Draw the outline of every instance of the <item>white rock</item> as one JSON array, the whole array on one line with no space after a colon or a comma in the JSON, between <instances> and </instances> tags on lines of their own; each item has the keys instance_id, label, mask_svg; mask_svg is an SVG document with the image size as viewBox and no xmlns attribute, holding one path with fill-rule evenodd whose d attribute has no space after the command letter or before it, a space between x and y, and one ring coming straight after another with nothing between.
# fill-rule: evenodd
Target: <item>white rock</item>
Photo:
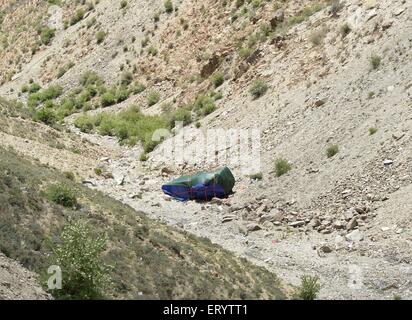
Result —
<instances>
[{"instance_id":1,"label":"white rock","mask_svg":"<svg viewBox=\"0 0 412 320\"><path fill-rule=\"evenodd\" d=\"M357 229L347 234L345 238L346 238L346 240L353 242L358 242L362 240L363 240L364 237L362 233Z\"/></svg>"}]
</instances>

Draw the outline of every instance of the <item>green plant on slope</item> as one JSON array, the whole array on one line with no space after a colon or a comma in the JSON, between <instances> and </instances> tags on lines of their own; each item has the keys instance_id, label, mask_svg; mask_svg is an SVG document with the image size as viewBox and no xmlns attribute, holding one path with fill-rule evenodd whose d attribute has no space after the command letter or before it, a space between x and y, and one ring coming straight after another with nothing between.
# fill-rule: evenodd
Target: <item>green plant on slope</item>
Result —
<instances>
[{"instance_id":1,"label":"green plant on slope","mask_svg":"<svg viewBox=\"0 0 412 320\"><path fill-rule=\"evenodd\" d=\"M286 160L281 158L275 161L275 168L276 176L279 177L285 174L291 170L292 168L291 164Z\"/></svg>"},{"instance_id":2,"label":"green plant on slope","mask_svg":"<svg viewBox=\"0 0 412 320\"><path fill-rule=\"evenodd\" d=\"M61 205L65 207L69 207L73 208L73 207L77 206L77 199L74 190L64 184L57 184L50 186L47 191L47 193L49 200L57 204Z\"/></svg>"},{"instance_id":3,"label":"green plant on slope","mask_svg":"<svg viewBox=\"0 0 412 320\"><path fill-rule=\"evenodd\" d=\"M111 281L109 275L110 267L103 262L103 254L106 248L106 240L105 236L97 235L93 234L90 227L80 221L73 221L64 227L61 236L61 241L53 247L53 263L61 268L62 272L62 288L53 292L56 297L63 299L95 299L102 298L102 293L109 285Z\"/></svg>"},{"instance_id":4,"label":"green plant on slope","mask_svg":"<svg viewBox=\"0 0 412 320\"><path fill-rule=\"evenodd\" d=\"M297 290L297 296L302 299L305 300L314 300L317 296L321 288L321 286L319 283L319 278L316 276L311 276L305 275L301 277L301 284L299 288Z\"/></svg>"}]
</instances>

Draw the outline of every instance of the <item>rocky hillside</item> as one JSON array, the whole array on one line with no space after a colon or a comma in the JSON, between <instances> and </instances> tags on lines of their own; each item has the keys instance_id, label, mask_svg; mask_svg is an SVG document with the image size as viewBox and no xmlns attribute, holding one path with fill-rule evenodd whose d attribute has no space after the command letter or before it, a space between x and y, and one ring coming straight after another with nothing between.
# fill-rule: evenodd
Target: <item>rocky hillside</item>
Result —
<instances>
[{"instance_id":1,"label":"rocky hillside","mask_svg":"<svg viewBox=\"0 0 412 320\"><path fill-rule=\"evenodd\" d=\"M208 238L229 250L271 270L287 282L297 285L304 274L318 275L322 283L320 298L411 298L411 224L412 204L409 197L411 191L412 93L411 65L412 4L410 0L391 0L384 3L373 0L319 1L266 1L262 0L204 1L184 0L162 1L24 1L8 0L1 4L0 57L0 95L9 100L16 99L13 108L3 108L0 144L12 147L21 154L62 171L73 171L84 184L105 193L153 218L188 232ZM188 158L179 157L179 152L169 152L179 138L189 152L203 145L213 147L213 141L199 140L211 129L260 130L259 155L252 160L241 157L229 163L237 179L234 195L223 201L178 203L162 196L159 186L179 174L217 167L217 158L239 154L240 140L222 142L213 157L187 152ZM173 135L160 143L151 141L152 135L159 127L169 130ZM175 120L183 121L183 130L174 129Z\"/></svg>"},{"instance_id":2,"label":"rocky hillside","mask_svg":"<svg viewBox=\"0 0 412 320\"><path fill-rule=\"evenodd\" d=\"M11 300L22 299L27 300L50 299L50 297L37 283L36 275L25 269L15 261L11 260L0 253L0 300Z\"/></svg>"}]
</instances>

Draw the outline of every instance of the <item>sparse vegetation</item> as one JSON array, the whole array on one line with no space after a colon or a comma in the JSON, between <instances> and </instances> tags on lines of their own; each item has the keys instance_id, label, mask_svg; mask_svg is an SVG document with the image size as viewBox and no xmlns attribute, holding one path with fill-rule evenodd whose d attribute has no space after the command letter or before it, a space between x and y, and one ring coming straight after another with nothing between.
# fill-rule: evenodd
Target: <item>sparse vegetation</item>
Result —
<instances>
[{"instance_id":1,"label":"sparse vegetation","mask_svg":"<svg viewBox=\"0 0 412 320\"><path fill-rule=\"evenodd\" d=\"M326 152L327 157L330 158L336 155L339 151L339 146L335 144L336 145L329 145L331 146L327 147Z\"/></svg>"},{"instance_id":2,"label":"sparse vegetation","mask_svg":"<svg viewBox=\"0 0 412 320\"><path fill-rule=\"evenodd\" d=\"M53 264L61 265L63 272L63 287L74 290L58 293L57 290L52 293L59 299L82 297L89 298L93 296L112 299L143 299L137 292L144 292L144 299L256 299L268 297L275 299L284 299L279 282L275 275L213 244L207 239L184 233L150 219L146 215L103 194L66 179L56 171L29 161L24 160L14 153L0 148L0 226L0 250L10 258L18 260L23 266L44 275L43 279L50 277L46 273L48 267ZM82 211L64 207L45 201L43 192L38 188L45 181L66 182L71 189L76 189L82 196ZM74 284L89 272L95 270L105 270L105 274L112 280L109 286L90 286L101 290L86 290L85 284L90 284L89 279L79 284L66 286L67 280ZM219 271L219 277L215 277L203 269L206 260L210 269ZM67 270L78 277L64 278ZM75 228L67 226L81 221L81 227ZM57 248L62 248L62 258L58 260ZM45 239L51 239L55 246L51 248ZM96 244L91 239L99 239L103 242ZM103 239L107 245L107 250L101 250L104 246ZM71 268L75 261L79 262L75 268ZM108 264L115 267L106 269ZM102 268L95 269L96 264ZM85 272L79 274L78 269Z\"/></svg>"},{"instance_id":3,"label":"sparse vegetation","mask_svg":"<svg viewBox=\"0 0 412 320\"><path fill-rule=\"evenodd\" d=\"M136 106L131 106L128 110L120 112L116 114L107 113L103 113L93 116L83 115L75 120L75 126L86 133L94 130L103 135L117 136L121 144L134 145L139 141L142 143L146 152L151 152L153 149L160 141L152 141L152 135L157 129L164 128L168 128L168 123L165 117L161 116L144 116Z\"/></svg>"},{"instance_id":4,"label":"sparse vegetation","mask_svg":"<svg viewBox=\"0 0 412 320\"><path fill-rule=\"evenodd\" d=\"M376 54L372 54L369 59L371 67L373 70L378 69L379 65L380 67L381 61L381 57Z\"/></svg>"},{"instance_id":5,"label":"sparse vegetation","mask_svg":"<svg viewBox=\"0 0 412 320\"><path fill-rule=\"evenodd\" d=\"M126 7L128 3L126 0L122 0L120 3L120 8L122 9L126 8Z\"/></svg>"},{"instance_id":6,"label":"sparse vegetation","mask_svg":"<svg viewBox=\"0 0 412 320\"><path fill-rule=\"evenodd\" d=\"M261 79L256 79L252 84L249 90L250 93L254 99L257 99L265 94L268 89L268 86L265 81Z\"/></svg>"},{"instance_id":7,"label":"sparse vegetation","mask_svg":"<svg viewBox=\"0 0 412 320\"><path fill-rule=\"evenodd\" d=\"M45 27L41 29L40 33L41 43L45 45L48 45L51 41L52 39L55 35L55 30L51 28L47 27Z\"/></svg>"},{"instance_id":8,"label":"sparse vegetation","mask_svg":"<svg viewBox=\"0 0 412 320\"><path fill-rule=\"evenodd\" d=\"M69 207L73 208L73 207L77 206L77 199L74 190L69 187L68 185L62 184L56 184L49 187L47 192L49 200L52 201L57 204L61 205L65 207Z\"/></svg>"},{"instance_id":9,"label":"sparse vegetation","mask_svg":"<svg viewBox=\"0 0 412 320\"><path fill-rule=\"evenodd\" d=\"M322 28L323 29L317 30L311 33L310 38L311 43L315 46L317 46L321 44L326 35L326 29Z\"/></svg>"},{"instance_id":10,"label":"sparse vegetation","mask_svg":"<svg viewBox=\"0 0 412 320\"><path fill-rule=\"evenodd\" d=\"M321 286L319 283L319 278L316 276L313 276L305 275L301 277L301 284L296 293L298 297L304 300L315 300L321 288Z\"/></svg>"},{"instance_id":11,"label":"sparse vegetation","mask_svg":"<svg viewBox=\"0 0 412 320\"><path fill-rule=\"evenodd\" d=\"M105 32L101 30L102 31L98 31L96 34L96 40L97 44L99 44L103 42L106 36L106 32Z\"/></svg>"},{"instance_id":12,"label":"sparse vegetation","mask_svg":"<svg viewBox=\"0 0 412 320\"><path fill-rule=\"evenodd\" d=\"M74 15L71 19L70 21L70 25L73 25L77 23L83 19L85 14L85 11L81 8L77 10Z\"/></svg>"},{"instance_id":13,"label":"sparse vegetation","mask_svg":"<svg viewBox=\"0 0 412 320\"><path fill-rule=\"evenodd\" d=\"M156 91L150 91L147 98L147 102L149 106L151 106L159 102L160 98L160 93Z\"/></svg>"},{"instance_id":14,"label":"sparse vegetation","mask_svg":"<svg viewBox=\"0 0 412 320\"><path fill-rule=\"evenodd\" d=\"M53 249L53 264L60 267L64 276L62 278L62 289L56 290L52 294L61 299L95 299L103 297L103 292L105 292L111 281L109 277L109 272L110 268L103 260L103 254L106 249L106 236L92 233L91 228L81 221L74 221L65 226L60 237L60 242L55 245Z\"/></svg>"},{"instance_id":15,"label":"sparse vegetation","mask_svg":"<svg viewBox=\"0 0 412 320\"><path fill-rule=\"evenodd\" d=\"M275 172L277 177L279 177L285 174L291 170L292 168L291 164L285 159L281 158L280 158L275 161Z\"/></svg>"},{"instance_id":16,"label":"sparse vegetation","mask_svg":"<svg viewBox=\"0 0 412 320\"><path fill-rule=\"evenodd\" d=\"M352 30L349 24L348 23L344 23L340 28L340 32L342 37L346 37L351 31Z\"/></svg>"},{"instance_id":17,"label":"sparse vegetation","mask_svg":"<svg viewBox=\"0 0 412 320\"><path fill-rule=\"evenodd\" d=\"M168 13L172 13L174 9L173 6L173 2L170 0L165 0L164 3L165 11Z\"/></svg>"},{"instance_id":18,"label":"sparse vegetation","mask_svg":"<svg viewBox=\"0 0 412 320\"><path fill-rule=\"evenodd\" d=\"M370 135L373 135L379 130L375 127L370 127L368 130Z\"/></svg>"},{"instance_id":19,"label":"sparse vegetation","mask_svg":"<svg viewBox=\"0 0 412 320\"><path fill-rule=\"evenodd\" d=\"M222 85L224 81L224 77L223 73L219 72L218 72L213 75L212 74L211 80L215 88L216 88Z\"/></svg>"}]
</instances>

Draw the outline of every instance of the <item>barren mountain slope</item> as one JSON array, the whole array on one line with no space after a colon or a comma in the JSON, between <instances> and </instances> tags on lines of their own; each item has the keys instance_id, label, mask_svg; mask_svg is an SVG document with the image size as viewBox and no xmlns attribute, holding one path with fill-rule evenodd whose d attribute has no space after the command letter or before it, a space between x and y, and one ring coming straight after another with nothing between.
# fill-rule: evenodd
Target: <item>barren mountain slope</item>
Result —
<instances>
[{"instance_id":1,"label":"barren mountain slope","mask_svg":"<svg viewBox=\"0 0 412 320\"><path fill-rule=\"evenodd\" d=\"M0 253L0 300L23 299L33 300L42 299L50 299L50 297L38 284L35 274L25 269L15 261L11 260Z\"/></svg>"},{"instance_id":2,"label":"barren mountain slope","mask_svg":"<svg viewBox=\"0 0 412 320\"><path fill-rule=\"evenodd\" d=\"M174 10L167 12L163 1L127 1L126 7L117 2L103 0L91 7L80 5L87 13L77 22L64 27L57 24L54 37L23 64L20 71L0 86L0 95L31 103L30 79L44 87L57 84L63 87L61 96L51 98L50 110L59 115L66 98L72 96L81 101L85 87L82 75L90 69L103 79L93 80L93 95L64 114L59 133L79 134L91 147L79 146L80 154L70 154L70 146L50 153L50 164L61 170L73 169L91 186L150 216L211 240L257 264L265 266L288 282L298 284L302 274L319 275L322 283L321 298L392 298L394 294L411 299L412 242L411 225L412 203L410 199L412 176L412 49L412 0L406 0L288 1L173 1ZM188 110L193 124L189 124L147 154L148 162L140 161L143 146L126 147L118 131L109 131L89 123L79 129L74 126L81 110L88 115L110 114L127 109L132 104L137 104L145 115L167 115L175 110ZM210 204L173 202L161 196L160 185L180 174L215 167L220 163L210 161L220 156L233 169L237 181L234 195L223 201L215 201ZM250 160L241 152L241 162L224 158L238 153L240 140L222 141L212 158L203 152L180 159L181 149L171 153L177 139L181 138L186 149L198 150L210 129L260 130L260 153ZM1 142L45 163L49 160L36 154L36 148L25 148L23 141L12 137L21 135L8 128ZM63 1L42 24L53 23L60 14L70 20L78 8ZM291 171L277 177L275 163L280 157L290 162ZM103 98L106 91L120 97L106 103ZM261 79L255 95L250 90L256 79ZM262 179L251 179L249 175L261 173ZM129 94L121 96L124 81ZM8 52L3 50L0 54L3 63ZM104 175L96 175L92 167L103 171ZM99 92L103 80L108 88ZM205 145L212 148L214 141L207 140ZM22 31L28 40L34 35ZM138 84L144 84L145 89L136 90Z\"/></svg>"}]
</instances>

